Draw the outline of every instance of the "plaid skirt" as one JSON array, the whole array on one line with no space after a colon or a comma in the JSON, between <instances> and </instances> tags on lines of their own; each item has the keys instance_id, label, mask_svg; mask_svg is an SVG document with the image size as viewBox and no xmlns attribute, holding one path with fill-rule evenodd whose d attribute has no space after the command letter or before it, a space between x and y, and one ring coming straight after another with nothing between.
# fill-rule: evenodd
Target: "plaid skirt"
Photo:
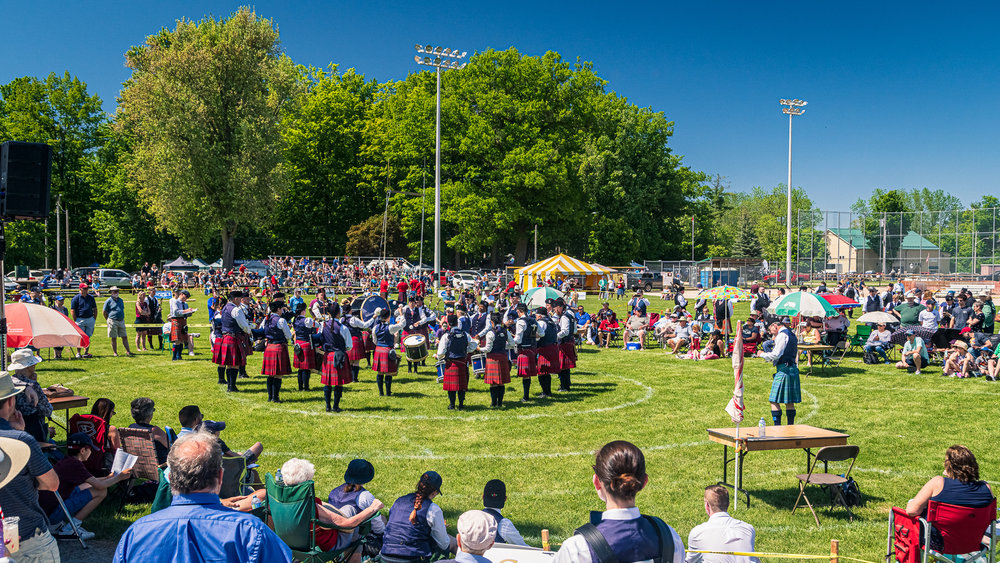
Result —
<instances>
[{"instance_id":1,"label":"plaid skirt","mask_svg":"<svg viewBox=\"0 0 1000 563\"><path fill-rule=\"evenodd\" d=\"M297 369L304 370L312 370L317 368L316 356L312 348L311 343L298 340L294 342L300 346L300 352L294 353L293 351L293 359L292 366Z\"/></svg>"},{"instance_id":2,"label":"plaid skirt","mask_svg":"<svg viewBox=\"0 0 1000 563\"><path fill-rule=\"evenodd\" d=\"M170 318L170 324L171 328L170 333L170 341L174 343L182 342L186 342L187 334L187 318Z\"/></svg>"},{"instance_id":3,"label":"plaid skirt","mask_svg":"<svg viewBox=\"0 0 1000 563\"><path fill-rule=\"evenodd\" d=\"M216 337L212 345L212 363L219 365L222 365L221 355L222 349L222 337Z\"/></svg>"},{"instance_id":4,"label":"plaid skirt","mask_svg":"<svg viewBox=\"0 0 1000 563\"><path fill-rule=\"evenodd\" d=\"M350 361L345 360L339 370L335 365L334 361L335 353L331 352L327 354L322 366L321 384L334 386L345 385L353 382L353 376Z\"/></svg>"},{"instance_id":5,"label":"plaid skirt","mask_svg":"<svg viewBox=\"0 0 1000 563\"><path fill-rule=\"evenodd\" d=\"M443 389L446 391L464 391L468 389L469 375L468 363L464 360L457 360L447 359L446 361L443 382Z\"/></svg>"},{"instance_id":6,"label":"plaid skirt","mask_svg":"<svg viewBox=\"0 0 1000 563\"><path fill-rule=\"evenodd\" d=\"M230 367L242 367L246 365L247 361L246 354L242 345L236 335L224 335L221 339L218 357L216 363L221 366Z\"/></svg>"},{"instance_id":7,"label":"plaid skirt","mask_svg":"<svg viewBox=\"0 0 1000 563\"><path fill-rule=\"evenodd\" d=\"M559 366L560 370L565 370L572 369L576 367L577 356L574 342L563 342L559 344Z\"/></svg>"},{"instance_id":8,"label":"plaid skirt","mask_svg":"<svg viewBox=\"0 0 1000 563\"><path fill-rule=\"evenodd\" d=\"M796 365L780 365L776 367L769 398L769 401L773 403L801 403L801 397L799 371Z\"/></svg>"},{"instance_id":9,"label":"plaid skirt","mask_svg":"<svg viewBox=\"0 0 1000 563\"><path fill-rule=\"evenodd\" d=\"M376 345L374 341L371 336L370 332L364 331L366 332L362 332L363 349L367 357L372 352L376 350Z\"/></svg>"},{"instance_id":10,"label":"plaid skirt","mask_svg":"<svg viewBox=\"0 0 1000 563\"><path fill-rule=\"evenodd\" d=\"M366 347L362 336L352 336L352 348L347 353L348 359L352 362L361 360L367 358Z\"/></svg>"},{"instance_id":11,"label":"plaid skirt","mask_svg":"<svg viewBox=\"0 0 1000 563\"><path fill-rule=\"evenodd\" d=\"M496 385L507 384L511 382L511 366L507 353L497 353L495 354L488 354L486 358L486 372L484 378L484 383L491 385Z\"/></svg>"},{"instance_id":12,"label":"plaid skirt","mask_svg":"<svg viewBox=\"0 0 1000 563\"><path fill-rule=\"evenodd\" d=\"M559 348L557 344L551 344L537 348L537 371L538 375L546 375L559 372Z\"/></svg>"},{"instance_id":13,"label":"plaid skirt","mask_svg":"<svg viewBox=\"0 0 1000 563\"><path fill-rule=\"evenodd\" d=\"M398 358L394 361L392 357L394 354L394 350L386 346L376 346L372 366L373 372L393 374L398 371Z\"/></svg>"},{"instance_id":14,"label":"plaid skirt","mask_svg":"<svg viewBox=\"0 0 1000 563\"><path fill-rule=\"evenodd\" d=\"M291 374L291 365L289 360L288 347L286 343L269 343L266 346L263 356L263 360L261 374L276 377Z\"/></svg>"},{"instance_id":15,"label":"plaid skirt","mask_svg":"<svg viewBox=\"0 0 1000 563\"><path fill-rule=\"evenodd\" d=\"M239 337L240 343L243 348L245 356L248 357L253 354L253 343L250 335L244 332L240 332L237 336Z\"/></svg>"},{"instance_id":16,"label":"plaid skirt","mask_svg":"<svg viewBox=\"0 0 1000 563\"><path fill-rule=\"evenodd\" d=\"M521 350L517 350L516 369L517 376L524 378L530 378L537 375L536 362L536 349L528 348Z\"/></svg>"}]
</instances>

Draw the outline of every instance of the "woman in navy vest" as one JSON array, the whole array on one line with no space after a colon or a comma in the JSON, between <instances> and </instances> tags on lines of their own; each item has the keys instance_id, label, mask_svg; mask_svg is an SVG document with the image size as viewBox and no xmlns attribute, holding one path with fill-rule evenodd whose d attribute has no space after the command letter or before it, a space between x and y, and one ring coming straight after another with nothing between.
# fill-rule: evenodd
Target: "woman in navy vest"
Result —
<instances>
[{"instance_id":1,"label":"woman in navy vest","mask_svg":"<svg viewBox=\"0 0 1000 563\"><path fill-rule=\"evenodd\" d=\"M270 313L264 321L262 326L267 343L264 353L261 374L267 375L268 402L282 403L279 396L283 376L291 373L291 365L289 359L287 342L292 338L292 333L285 319L281 316L284 310L284 302L275 300L268 305Z\"/></svg>"},{"instance_id":2,"label":"woman in navy vest","mask_svg":"<svg viewBox=\"0 0 1000 563\"><path fill-rule=\"evenodd\" d=\"M312 342L312 338L315 333L315 324L313 319L305 315L307 308L306 304L300 301L295 306L295 316L293 323L295 350L293 357L293 367L298 370L298 391L309 390L310 371L317 368L317 364Z\"/></svg>"},{"instance_id":3,"label":"woman in navy vest","mask_svg":"<svg viewBox=\"0 0 1000 563\"><path fill-rule=\"evenodd\" d=\"M328 307L328 312L330 319L326 321L322 332L323 340L323 347L326 354L322 369L321 382L324 386L324 396L327 412L342 412L339 406L343 391L343 386L352 382L353 378L350 364L348 360L348 352L353 345L349 329L340 323L340 306L335 302L331 302ZM334 402L332 409L330 402L332 390Z\"/></svg>"},{"instance_id":4,"label":"woman in navy vest","mask_svg":"<svg viewBox=\"0 0 1000 563\"><path fill-rule=\"evenodd\" d=\"M537 325L533 317L528 314L527 306L523 303L517 303L516 308L518 319L515 324L515 331L514 340L517 352L516 361L517 376L522 378L523 396L520 402L528 402L531 382L531 378L537 374L536 364L537 360L536 345Z\"/></svg>"},{"instance_id":5,"label":"woman in navy vest","mask_svg":"<svg viewBox=\"0 0 1000 563\"><path fill-rule=\"evenodd\" d=\"M456 315L451 314L447 319L450 329L440 339L436 357L445 360L445 368L443 382L443 389L447 392L449 400L448 410L456 410L456 395L458 399L458 410L463 410L466 392L469 380L468 359L468 354L476 349L477 341L459 326L455 326L458 321Z\"/></svg>"},{"instance_id":6,"label":"woman in navy vest","mask_svg":"<svg viewBox=\"0 0 1000 563\"><path fill-rule=\"evenodd\" d=\"M223 326L222 319L222 311L225 307L228 301L224 296L216 299L213 305L215 312L211 321L212 327L212 363L217 364L218 384L226 384L226 380L225 373L226 369L223 364L222 355Z\"/></svg>"},{"instance_id":7,"label":"woman in navy vest","mask_svg":"<svg viewBox=\"0 0 1000 563\"><path fill-rule=\"evenodd\" d=\"M538 329L537 354L537 366L538 380L543 392L538 397L545 398L551 397L551 374L559 372L559 346L557 340L558 329L556 323L549 317L547 309L543 307L538 307L535 312Z\"/></svg>"},{"instance_id":8,"label":"woman in navy vest","mask_svg":"<svg viewBox=\"0 0 1000 563\"><path fill-rule=\"evenodd\" d=\"M347 516L352 516L361 512L368 508L375 499L374 495L365 489L364 485L372 481L374 477L374 468L371 463L363 459L354 459L349 464L344 475L344 483L331 491L328 498L328 503L339 509ZM365 543L366 547L371 546L371 551L376 553L380 550L385 530L385 524L381 516L371 521L371 531Z\"/></svg>"},{"instance_id":9,"label":"woman in navy vest","mask_svg":"<svg viewBox=\"0 0 1000 563\"><path fill-rule=\"evenodd\" d=\"M371 327L376 346L372 368L376 373L376 380L380 395L391 396L391 388L392 378L398 372L398 359L395 349L395 334L401 331L404 323L391 324L391 315L389 309L376 308L372 319L363 323L366 328Z\"/></svg>"},{"instance_id":10,"label":"woman in navy vest","mask_svg":"<svg viewBox=\"0 0 1000 563\"><path fill-rule=\"evenodd\" d=\"M351 303L351 299L346 298L341 301L342 324L346 326L351 335L352 345L348 352L348 358L351 364L352 375L355 382L359 381L360 365L360 360L367 358L368 351L367 347L367 343L370 339L369 333L363 330L366 325L360 318L353 314Z\"/></svg>"},{"instance_id":11,"label":"woman in navy vest","mask_svg":"<svg viewBox=\"0 0 1000 563\"><path fill-rule=\"evenodd\" d=\"M506 384L510 383L511 379L510 373L511 369L508 353L508 349L513 347L513 342L502 322L503 314L495 310L490 316L491 325L488 329L479 350L486 354L486 372L483 381L490 386L491 407L497 408L502 407Z\"/></svg>"},{"instance_id":12,"label":"woman in navy vest","mask_svg":"<svg viewBox=\"0 0 1000 563\"><path fill-rule=\"evenodd\" d=\"M440 508L432 501L440 492L442 480L439 474L433 471L427 471L421 477L415 492L397 499L389 511L381 553L383 563L428 563L432 555L439 553L455 552L455 540L447 534L443 514Z\"/></svg>"},{"instance_id":13,"label":"woman in navy vest","mask_svg":"<svg viewBox=\"0 0 1000 563\"><path fill-rule=\"evenodd\" d=\"M592 513L591 522L604 538L619 563L658 561L665 563L682 563L684 559L684 547L680 537L671 527L667 526L673 541L673 554L663 554L661 540L655 524L641 515L635 503L635 495L648 484L643 453L634 445L625 441L614 441L605 445L597 454L594 467L593 485L599 498L606 503L607 510L602 513ZM555 563L597 563L598 559L582 535L573 535L563 543L555 558Z\"/></svg>"}]
</instances>

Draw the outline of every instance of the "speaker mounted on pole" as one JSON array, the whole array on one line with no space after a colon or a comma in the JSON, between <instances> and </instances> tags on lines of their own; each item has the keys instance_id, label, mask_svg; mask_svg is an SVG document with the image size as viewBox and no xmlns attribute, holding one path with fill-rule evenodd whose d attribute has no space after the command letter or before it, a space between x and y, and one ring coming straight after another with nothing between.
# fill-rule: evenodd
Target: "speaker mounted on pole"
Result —
<instances>
[{"instance_id":1,"label":"speaker mounted on pole","mask_svg":"<svg viewBox=\"0 0 1000 563\"><path fill-rule=\"evenodd\" d=\"M12 220L38 220L47 218L50 211L50 196L52 149L48 144L8 141L0 145L0 219L7 221Z\"/></svg>"}]
</instances>

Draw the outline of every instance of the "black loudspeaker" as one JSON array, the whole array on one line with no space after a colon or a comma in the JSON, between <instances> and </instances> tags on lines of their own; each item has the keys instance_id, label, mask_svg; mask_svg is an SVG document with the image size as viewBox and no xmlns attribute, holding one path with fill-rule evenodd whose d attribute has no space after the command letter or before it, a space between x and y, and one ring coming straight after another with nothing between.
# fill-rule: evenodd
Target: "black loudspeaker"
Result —
<instances>
[{"instance_id":1,"label":"black loudspeaker","mask_svg":"<svg viewBox=\"0 0 1000 563\"><path fill-rule=\"evenodd\" d=\"M6 219L44 219L48 217L50 209L50 196L52 149L48 144L8 141L0 145L0 216Z\"/></svg>"}]
</instances>

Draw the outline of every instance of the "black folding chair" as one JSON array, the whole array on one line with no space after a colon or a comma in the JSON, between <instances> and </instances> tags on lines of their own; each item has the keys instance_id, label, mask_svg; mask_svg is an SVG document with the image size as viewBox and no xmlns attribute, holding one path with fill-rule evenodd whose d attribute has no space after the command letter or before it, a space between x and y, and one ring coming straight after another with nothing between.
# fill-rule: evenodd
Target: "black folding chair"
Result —
<instances>
[{"instance_id":1,"label":"black folding chair","mask_svg":"<svg viewBox=\"0 0 1000 563\"><path fill-rule=\"evenodd\" d=\"M797 474L800 492L792 511L793 515L803 497L813 515L818 528L820 523L812 504L805 492L806 486L810 484L817 485L827 488L833 501L831 507L837 504L844 506L851 521L853 521L853 514L850 510L843 495L841 485L847 483L859 452L859 445L844 445L840 446L829 446L821 448L816 454L809 468L808 474ZM845 462L850 459L850 464L846 472L842 475L828 472L828 462ZM817 465L823 462L823 472L816 473Z\"/></svg>"}]
</instances>

